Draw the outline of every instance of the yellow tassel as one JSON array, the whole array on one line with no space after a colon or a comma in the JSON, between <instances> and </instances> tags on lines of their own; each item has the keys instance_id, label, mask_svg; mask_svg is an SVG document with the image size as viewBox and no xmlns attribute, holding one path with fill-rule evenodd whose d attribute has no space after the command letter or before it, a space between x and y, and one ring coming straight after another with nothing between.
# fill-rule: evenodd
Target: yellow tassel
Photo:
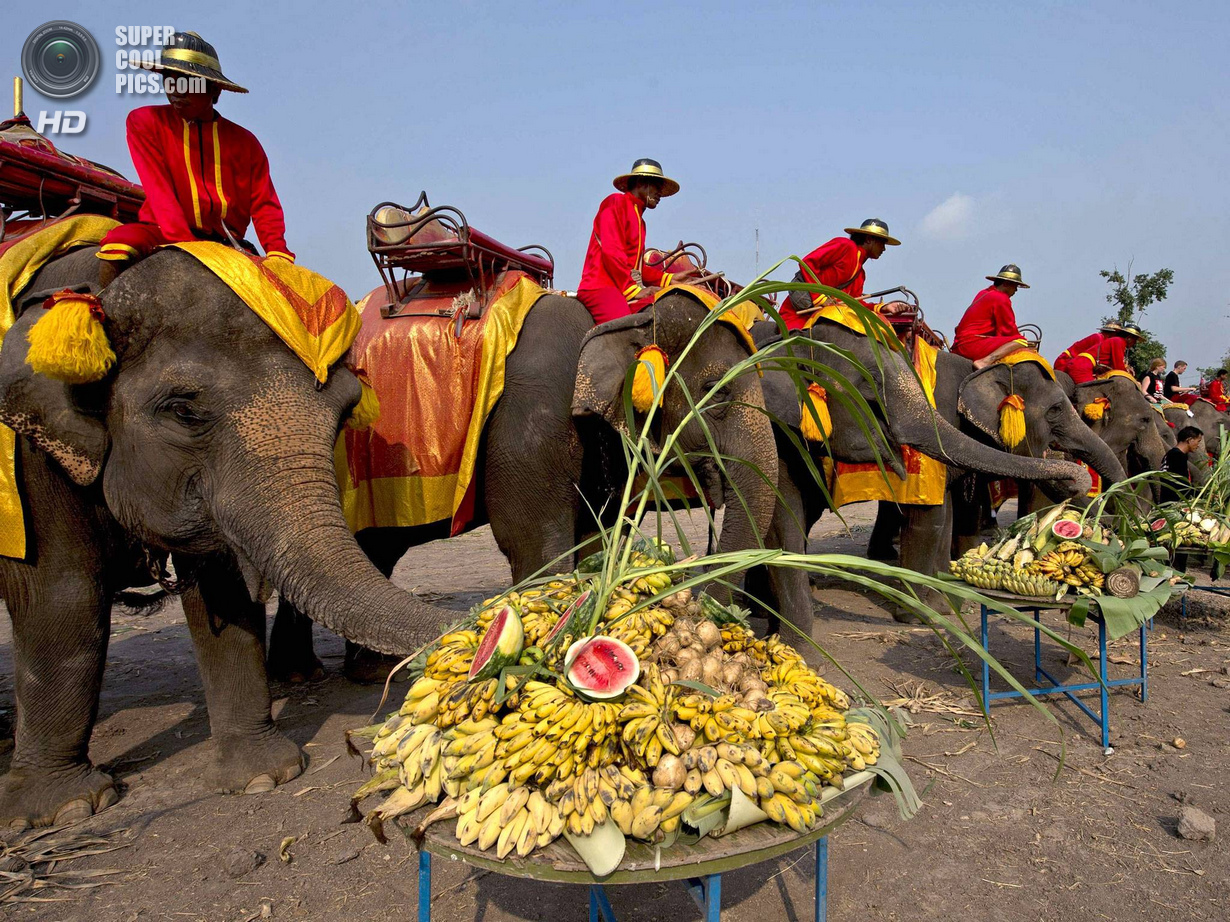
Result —
<instances>
[{"instance_id":1,"label":"yellow tassel","mask_svg":"<svg viewBox=\"0 0 1230 922\"><path fill-rule=\"evenodd\" d=\"M1012 394L1005 398L999 406L1000 416L1000 425L999 429L1001 440L1006 447L1011 449L1016 447L1024 440L1026 433L1025 429L1024 400L1018 395Z\"/></svg>"},{"instance_id":2,"label":"yellow tassel","mask_svg":"<svg viewBox=\"0 0 1230 922\"><path fill-rule=\"evenodd\" d=\"M636 411L643 413L648 411L658 397L665 378L667 358L664 352L655 344L651 344L638 351L636 358L637 363L632 386L632 402Z\"/></svg>"},{"instance_id":3,"label":"yellow tassel","mask_svg":"<svg viewBox=\"0 0 1230 922\"><path fill-rule=\"evenodd\" d=\"M96 296L63 291L49 297L43 305L47 312L34 324L27 336L29 344L26 361L35 372L72 384L94 383L106 376L117 359L107 338L102 322L104 318L100 302Z\"/></svg>"},{"instance_id":4,"label":"yellow tassel","mask_svg":"<svg viewBox=\"0 0 1230 922\"><path fill-rule=\"evenodd\" d=\"M807 393L813 409L809 409L807 400L801 402L801 433L806 441L819 442L828 438L832 431L832 422L827 402L827 394L825 389L815 382L808 385Z\"/></svg>"},{"instance_id":5,"label":"yellow tassel","mask_svg":"<svg viewBox=\"0 0 1230 922\"><path fill-rule=\"evenodd\" d=\"M1088 420L1093 421L1102 419L1110 402L1108 398L1104 397L1098 397L1092 402L1083 407L1083 414Z\"/></svg>"},{"instance_id":6,"label":"yellow tassel","mask_svg":"<svg viewBox=\"0 0 1230 922\"><path fill-rule=\"evenodd\" d=\"M365 430L376 422L380 414L380 403L375 391L363 373L356 372L361 384L361 397L353 408L346 422L347 427L356 430Z\"/></svg>"}]
</instances>

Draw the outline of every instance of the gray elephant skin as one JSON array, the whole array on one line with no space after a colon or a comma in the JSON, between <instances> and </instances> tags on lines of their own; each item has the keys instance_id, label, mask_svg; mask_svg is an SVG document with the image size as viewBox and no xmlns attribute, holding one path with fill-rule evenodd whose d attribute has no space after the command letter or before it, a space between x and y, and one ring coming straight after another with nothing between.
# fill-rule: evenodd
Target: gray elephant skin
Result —
<instances>
[{"instance_id":1,"label":"gray elephant skin","mask_svg":"<svg viewBox=\"0 0 1230 922\"><path fill-rule=\"evenodd\" d=\"M870 339L840 325L821 320L810 329L812 338L845 351L872 373L868 383L851 363L820 347L813 356L853 382L876 413L887 442L878 446L884 460L895 459L906 444L949 465L949 492L943 506L902 506L901 563L906 568L929 575L948 568L954 521L954 486L970 472L1034 482L1056 500L1083 494L1090 487L1088 473L1070 462L1041 457L1044 449L1061 445L1112 481L1123 478L1122 470L1105 444L1080 420L1063 390L1033 363L1017 365L1010 376L1004 366L994 366L974 374L971 361L944 351L937 356L936 406L933 412L907 358L901 352L875 347ZM825 498L792 440L779 431L779 502L768 542L801 553L809 530L827 506ZM788 570L769 570L749 578L749 592L760 593L800 630L809 631L812 617L806 577ZM834 432L824 445L809 445L813 463L818 466L830 450L834 459L849 463L873 463L876 453L856 421L831 393L828 401ZM764 387L769 411L797 434L800 411L796 387L784 372L767 373ZM1004 451L998 435L999 405L1009 393L1018 393L1025 399L1027 440L1013 452ZM758 341L768 342L777 332L769 324L757 329Z\"/></svg>"},{"instance_id":2,"label":"gray elephant skin","mask_svg":"<svg viewBox=\"0 0 1230 922\"><path fill-rule=\"evenodd\" d=\"M623 395L627 374L641 348L654 342L665 352L694 400L714 387L733 366L747 359L750 350L724 321L710 325L680 363L679 357L709 311L688 293L671 292L651 309L595 327L587 310L575 299L546 294L529 311L515 347L508 356L504 392L487 421L477 474L480 500L497 544L508 560L516 583L554 562L554 570L565 571L575 565L577 549L596 533L598 523L591 510L611 519L627 473L617 432L631 428L624 418ZM701 427L693 421L684 427L679 444L692 458L711 508L727 507L720 538L722 551L758 547L773 515L777 456L771 423L764 413L760 379L753 372L735 377L704 413L720 455L741 461L727 464L729 483L717 474ZM270 667L272 674L292 678L314 674L320 667L312 648L310 624L289 605L281 605L271 638ZM388 574L410 547L448 535L448 522L420 528L371 528L359 532L356 539L383 573ZM673 430L689 414L689 405L680 386L667 389L657 418L656 437ZM383 681L389 667L348 644L345 674L359 682Z\"/></svg>"},{"instance_id":3,"label":"gray elephant skin","mask_svg":"<svg viewBox=\"0 0 1230 922\"><path fill-rule=\"evenodd\" d=\"M0 559L0 589L13 623L17 713L11 766L0 782L0 823L45 824L83 817L116 801L114 780L90 764L87 752L106 660L112 599L125 587L150 583L146 553L172 553L186 588L182 598L203 681L213 741L212 786L221 791L265 790L296 776L304 767L300 749L274 727L265 671L263 581L342 636L389 653L405 653L438 632L445 615L391 585L360 550L344 524L331 455L339 427L361 393L356 378L339 364L324 385L238 297L195 259L180 251L162 250L127 271L103 293L104 327L118 359L107 379L74 387L33 373L24 360L40 294L66 287L96 291L98 259L85 247L52 262L36 275L0 353L0 419L18 432L18 472L30 516L31 551L26 562Z\"/></svg>"}]
</instances>

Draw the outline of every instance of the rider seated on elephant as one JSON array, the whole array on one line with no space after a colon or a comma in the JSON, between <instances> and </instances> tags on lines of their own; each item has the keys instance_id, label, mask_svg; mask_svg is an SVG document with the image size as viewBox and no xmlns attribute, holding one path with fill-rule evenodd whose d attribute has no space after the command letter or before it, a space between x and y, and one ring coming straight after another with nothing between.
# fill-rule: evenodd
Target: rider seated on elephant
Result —
<instances>
[{"instance_id":1,"label":"rider seated on elephant","mask_svg":"<svg viewBox=\"0 0 1230 922\"><path fill-rule=\"evenodd\" d=\"M661 166L656 160L645 158L636 161L630 172L616 177L612 184L619 191L603 199L594 221L577 296L598 324L635 313L652 303L655 295L662 288L691 274L691 268L673 274L662 272L661 267L644 262L646 224L643 217L644 210L656 208L661 198L675 194L680 188L678 182L664 176Z\"/></svg>"},{"instance_id":2,"label":"rider seated on elephant","mask_svg":"<svg viewBox=\"0 0 1230 922\"><path fill-rule=\"evenodd\" d=\"M295 259L286 246L284 214L269 173L268 158L254 134L219 115L214 108L223 89L244 93L248 91L224 76L214 48L194 32L175 33L150 69L162 72L169 105L141 107L130 112L126 124L128 147L146 197L139 214L139 222L116 227L103 238L97 257L105 262L99 279L105 286L124 268L166 244L202 239L236 243L242 240L251 221L267 256Z\"/></svg>"},{"instance_id":3,"label":"rider seated on elephant","mask_svg":"<svg viewBox=\"0 0 1230 922\"><path fill-rule=\"evenodd\" d=\"M890 235L885 221L873 218L865 220L858 228L844 228L848 237L836 237L809 253L803 260L803 265L793 278L794 282L818 283L840 290L858 300L862 300L865 280L865 261L879 259L887 246L900 245L900 241ZM788 330L804 329L809 318L830 301L825 295L794 290L779 311ZM911 305L897 301L879 305L863 302L865 306L882 314L894 314L909 310Z\"/></svg>"},{"instance_id":4,"label":"rider seated on elephant","mask_svg":"<svg viewBox=\"0 0 1230 922\"><path fill-rule=\"evenodd\" d=\"M1103 372L1098 370L1096 366L1105 366L1105 371L1116 370L1131 373L1126 364L1126 352L1141 339L1142 333L1139 327L1132 323L1120 324L1116 322L1109 322L1098 332L1079 340L1063 352L1054 363L1054 369L1068 374L1077 385L1094 379Z\"/></svg>"},{"instance_id":5,"label":"rider seated on elephant","mask_svg":"<svg viewBox=\"0 0 1230 922\"><path fill-rule=\"evenodd\" d=\"M973 361L975 370L992 365L1013 352L1028 348L1028 343L1018 328L1011 300L1018 289L1030 287L1023 282L1019 267L1012 263L1002 267L997 275L984 277L994 283L978 293L958 324L951 351Z\"/></svg>"}]
</instances>

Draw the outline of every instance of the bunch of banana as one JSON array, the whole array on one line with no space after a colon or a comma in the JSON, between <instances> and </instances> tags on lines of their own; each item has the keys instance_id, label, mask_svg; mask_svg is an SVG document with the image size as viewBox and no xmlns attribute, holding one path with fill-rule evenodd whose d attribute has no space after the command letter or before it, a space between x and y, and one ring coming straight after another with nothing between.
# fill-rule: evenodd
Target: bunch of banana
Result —
<instances>
[{"instance_id":1,"label":"bunch of banana","mask_svg":"<svg viewBox=\"0 0 1230 922\"><path fill-rule=\"evenodd\" d=\"M964 556L950 563L950 572L966 582L977 587L987 589L997 589L1001 587L1005 576L1013 571L1012 562L992 557L981 558Z\"/></svg>"},{"instance_id":2,"label":"bunch of banana","mask_svg":"<svg viewBox=\"0 0 1230 922\"><path fill-rule=\"evenodd\" d=\"M670 723L669 716L675 704L676 695L674 686L667 686L662 682L657 664L647 664L638 684L628 687L625 703L619 711L618 720L622 726L621 739L624 750L634 763L652 768L657 765L664 752L679 756L681 748Z\"/></svg>"},{"instance_id":3,"label":"bunch of banana","mask_svg":"<svg viewBox=\"0 0 1230 922\"><path fill-rule=\"evenodd\" d=\"M694 794L686 792L646 785L637 788L630 800L617 800L609 808L610 817L624 835L647 841L653 841L678 830L681 815L695 800Z\"/></svg>"},{"instance_id":4,"label":"bunch of banana","mask_svg":"<svg viewBox=\"0 0 1230 922\"><path fill-rule=\"evenodd\" d=\"M620 599L610 605L603 617L600 632L620 640L629 645L640 659L646 658L655 637L664 635L674 623L674 615L665 609L659 607L647 608L628 614L629 605L625 606Z\"/></svg>"},{"instance_id":5,"label":"bunch of banana","mask_svg":"<svg viewBox=\"0 0 1230 922\"><path fill-rule=\"evenodd\" d=\"M557 623L562 612L578 593L580 587L573 579L555 579L541 586L532 588L520 593L513 592L485 601L477 619L477 628L479 632L485 631L499 611L506 605L515 606L521 619L527 647L540 645Z\"/></svg>"},{"instance_id":6,"label":"bunch of banana","mask_svg":"<svg viewBox=\"0 0 1230 922\"><path fill-rule=\"evenodd\" d=\"M505 780L509 772L496 756L497 739L496 732L500 725L494 717L488 716L480 720L468 719L457 724L444 733L442 760L445 777L444 788L449 795L455 797L477 788L485 790Z\"/></svg>"},{"instance_id":7,"label":"bunch of banana","mask_svg":"<svg viewBox=\"0 0 1230 922\"><path fill-rule=\"evenodd\" d=\"M847 750L847 762L854 771L861 771L869 765L874 765L878 760L880 749L880 741L878 733L868 724L858 721L848 724L848 744L855 752L859 758L855 758Z\"/></svg>"},{"instance_id":8,"label":"bunch of banana","mask_svg":"<svg viewBox=\"0 0 1230 922\"><path fill-rule=\"evenodd\" d=\"M454 676L444 679L436 679L424 675L410 686L398 713L404 717L409 717L414 724L426 723L434 720L441 707L441 703L462 679Z\"/></svg>"},{"instance_id":9,"label":"bunch of banana","mask_svg":"<svg viewBox=\"0 0 1230 922\"><path fill-rule=\"evenodd\" d=\"M531 680L520 693L521 700L516 718L508 715L496 733L503 740L501 753L513 778L534 778L541 784L556 778L568 778L586 768L609 765L616 760L619 752L619 717L621 706L610 702L586 702L552 684Z\"/></svg>"},{"instance_id":10,"label":"bunch of banana","mask_svg":"<svg viewBox=\"0 0 1230 922\"><path fill-rule=\"evenodd\" d=\"M767 697L773 706L771 710L755 712L752 736L757 739L772 740L782 736L788 736L805 726L811 719L811 710L802 700L792 693L778 689L771 689Z\"/></svg>"},{"instance_id":11,"label":"bunch of banana","mask_svg":"<svg viewBox=\"0 0 1230 922\"><path fill-rule=\"evenodd\" d=\"M699 795L702 791L716 797L736 787L749 797L767 796L773 792L764 785L771 767L754 746L721 742L713 746L702 746L685 751L682 761L686 774L682 789L688 794Z\"/></svg>"},{"instance_id":12,"label":"bunch of banana","mask_svg":"<svg viewBox=\"0 0 1230 922\"><path fill-rule=\"evenodd\" d=\"M819 706L836 713L833 709L844 710L849 709L849 699L845 694L814 672L802 659L782 662L763 671L762 676L770 686L792 694L813 707Z\"/></svg>"},{"instance_id":13,"label":"bunch of banana","mask_svg":"<svg viewBox=\"0 0 1230 922\"><path fill-rule=\"evenodd\" d=\"M759 805L771 820L783 824L800 833L806 832L814 826L822 813L819 801L821 783L798 762L786 761L777 764L767 779L772 786L772 794L759 797Z\"/></svg>"},{"instance_id":14,"label":"bunch of banana","mask_svg":"<svg viewBox=\"0 0 1230 922\"><path fill-rule=\"evenodd\" d=\"M769 765L796 762L818 779L839 787L846 766L845 741L838 741L817 732L802 732L761 741L761 754Z\"/></svg>"},{"instance_id":15,"label":"bunch of banana","mask_svg":"<svg viewBox=\"0 0 1230 922\"><path fill-rule=\"evenodd\" d=\"M498 677L479 682L467 682L455 684L441 699L435 721L436 725L442 729L447 729L469 718L480 721L492 712L499 683ZM515 695L511 695L506 700L510 706L516 706ZM509 676L508 681L513 682L514 678Z\"/></svg>"},{"instance_id":16,"label":"bunch of banana","mask_svg":"<svg viewBox=\"0 0 1230 922\"><path fill-rule=\"evenodd\" d=\"M1004 577L1001 583L1001 588L1015 594L1025 596L1053 598L1065 588L1062 584L1053 580L1040 572L1029 569L1012 571Z\"/></svg>"},{"instance_id":17,"label":"bunch of banana","mask_svg":"<svg viewBox=\"0 0 1230 922\"><path fill-rule=\"evenodd\" d=\"M696 740L699 744L720 742L738 743L757 736L756 723L759 715L754 711L739 704L739 700L734 694L724 694L714 698L702 693L695 693L679 697L674 703L673 714L678 721L689 724L696 733Z\"/></svg>"},{"instance_id":18,"label":"bunch of banana","mask_svg":"<svg viewBox=\"0 0 1230 922\"><path fill-rule=\"evenodd\" d=\"M452 680L463 678L468 674L475 652L479 646L478 633L473 630L461 630L445 635L434 650L428 654L424 675L429 678Z\"/></svg>"},{"instance_id":19,"label":"bunch of banana","mask_svg":"<svg viewBox=\"0 0 1230 922\"><path fill-rule=\"evenodd\" d=\"M458 803L457 837L462 845L476 844L484 851L495 846L497 858L503 859L515 850L519 856L526 857L536 848L546 846L564 831L564 819L556 807L547 801L541 791L522 785L511 786L506 782L484 791L473 789L461 797Z\"/></svg>"},{"instance_id":20,"label":"bunch of banana","mask_svg":"<svg viewBox=\"0 0 1230 922\"><path fill-rule=\"evenodd\" d=\"M721 626L722 648L727 654L736 654L742 652L754 653L759 647L761 663L767 660L767 654L764 641L756 637L752 630L736 622L731 622Z\"/></svg>"},{"instance_id":21,"label":"bunch of banana","mask_svg":"<svg viewBox=\"0 0 1230 922\"><path fill-rule=\"evenodd\" d=\"M1092 586L1100 589L1104 584L1104 576L1082 547L1072 542L1064 542L1055 550L1036 560L1026 571L1043 576L1058 583L1065 583L1073 587Z\"/></svg>"}]
</instances>

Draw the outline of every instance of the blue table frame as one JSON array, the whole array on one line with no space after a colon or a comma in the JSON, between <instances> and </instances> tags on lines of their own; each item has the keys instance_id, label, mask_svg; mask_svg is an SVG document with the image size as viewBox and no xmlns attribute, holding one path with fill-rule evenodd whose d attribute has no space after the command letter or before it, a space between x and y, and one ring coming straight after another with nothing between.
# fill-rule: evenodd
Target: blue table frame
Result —
<instances>
[{"instance_id":1,"label":"blue table frame","mask_svg":"<svg viewBox=\"0 0 1230 922\"><path fill-rule=\"evenodd\" d=\"M702 914L704 922L720 922L721 902L721 874L713 874L689 879L684 882ZM815 887L814 922L827 922L828 860L828 837L824 836L815 842ZM418 922L431 922L431 854L425 849L420 851L418 865ZM602 884L589 884L589 922L617 922L616 916Z\"/></svg>"},{"instance_id":2,"label":"blue table frame","mask_svg":"<svg viewBox=\"0 0 1230 922\"><path fill-rule=\"evenodd\" d=\"M1185 622L1187 615L1187 594L1191 591L1201 591L1224 596L1230 596L1230 586L1196 585L1192 585L1182 594L1181 601L1180 619Z\"/></svg>"},{"instance_id":3,"label":"blue table frame","mask_svg":"<svg viewBox=\"0 0 1230 922\"><path fill-rule=\"evenodd\" d=\"M1098 669L1102 682L1065 684L1055 679L1041 665L1040 612L1056 608L1045 604L1022 604L1011 601L1012 606L1022 613L1032 612L1034 625L1035 682L1049 681L1049 685L1027 689L1033 695L1063 694L1074 703L1100 727L1102 748L1109 754L1109 690L1116 687L1139 686L1139 695L1142 702L1147 701L1148 687L1147 650L1147 625L1142 625L1139 630L1140 676L1111 680L1106 678L1108 662L1106 625L1102 615L1093 606L1087 618L1098 624ZM990 687L990 665L984 660L982 664L981 690L988 712L993 701L1002 699L1023 697L1022 693L1015 690L991 692ZM989 653L989 616L994 610L981 605L981 640L983 648ZM1076 697L1076 692L1099 691L1099 709L1097 714L1083 701Z\"/></svg>"}]
</instances>

